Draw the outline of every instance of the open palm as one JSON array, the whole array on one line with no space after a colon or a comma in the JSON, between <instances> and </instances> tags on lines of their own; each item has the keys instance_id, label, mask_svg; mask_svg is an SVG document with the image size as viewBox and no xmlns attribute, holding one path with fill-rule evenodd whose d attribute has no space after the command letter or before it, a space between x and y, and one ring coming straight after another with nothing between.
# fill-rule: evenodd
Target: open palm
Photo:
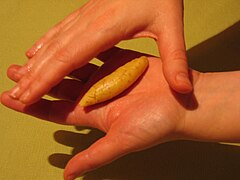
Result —
<instances>
[{"instance_id":1,"label":"open palm","mask_svg":"<svg viewBox=\"0 0 240 180\"><path fill-rule=\"evenodd\" d=\"M128 153L141 150L163 142L179 138L179 133L184 120L184 116L186 108L194 108L191 95L181 95L174 92L170 89L162 73L162 63L158 58L149 56L149 67L145 73L131 88L112 100L85 108L80 107L76 101L65 100L68 99L73 99L73 96L79 96L79 91L84 85L81 81L75 80L64 80L49 93L56 97L65 99L64 100L53 101L42 99L35 103L27 106L16 100L12 99L8 96L8 92L4 93L1 98L2 103L11 108L40 118L59 123L66 124L88 126L104 131L106 135L100 139L87 149L81 152L71 159L67 165L65 171L65 179L71 179L87 171L97 168L118 158ZM109 66L117 66L121 62L132 59L142 54L132 51L115 48L105 54L99 55L100 59L104 60L106 65L94 75L90 77L89 82L96 77L102 77L97 74L104 74L104 70L109 70ZM8 75L11 79L18 81L21 75L17 74L18 66L13 66L9 68ZM75 78L88 77L82 68L71 74ZM88 74L96 69L88 67Z\"/></svg>"}]
</instances>

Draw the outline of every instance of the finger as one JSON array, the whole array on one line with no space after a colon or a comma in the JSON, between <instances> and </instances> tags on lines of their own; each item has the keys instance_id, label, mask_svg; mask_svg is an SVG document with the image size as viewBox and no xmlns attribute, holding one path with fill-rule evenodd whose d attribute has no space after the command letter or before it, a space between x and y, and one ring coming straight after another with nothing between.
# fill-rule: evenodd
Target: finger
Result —
<instances>
[{"instance_id":1,"label":"finger","mask_svg":"<svg viewBox=\"0 0 240 180\"><path fill-rule=\"evenodd\" d=\"M169 9L175 9L174 14L173 12L167 20L168 21L164 21L165 25L158 35L157 41L159 49L163 63L163 71L166 79L172 88L178 92L183 93L187 93L192 91L192 87L189 76L188 71L188 66L186 52L184 39L182 11L180 7L181 7L181 1L175 1L178 2L170 5L175 6Z\"/></svg>"},{"instance_id":2,"label":"finger","mask_svg":"<svg viewBox=\"0 0 240 180\"><path fill-rule=\"evenodd\" d=\"M53 27L42 37L37 41L35 43L31 48L26 51L26 55L28 58L32 58L45 44L57 34L58 34L59 31L70 22L76 18L79 14L80 13L80 9L78 9L69 15L64 19Z\"/></svg>"},{"instance_id":3,"label":"finger","mask_svg":"<svg viewBox=\"0 0 240 180\"><path fill-rule=\"evenodd\" d=\"M122 59L131 58L133 59L141 55L143 55L141 52L141 54L137 52L129 50L126 50L115 46L101 53L97 56L98 59L104 62L110 61L113 60L117 61L121 58ZM99 66L96 65L91 63L89 63L84 66L71 72L68 76L72 78L78 79L85 82L89 79L90 76L95 73L98 68L99 70ZM21 78L25 74L27 73L27 69L25 69L25 66L23 66L12 64L8 69L7 74L10 79L16 82L18 82ZM111 63L111 67L113 64L114 63Z\"/></svg>"},{"instance_id":4,"label":"finger","mask_svg":"<svg viewBox=\"0 0 240 180\"><path fill-rule=\"evenodd\" d=\"M96 65L91 63L89 63L84 66L76 70L75 70L68 75L69 77L80 80L86 82L89 78L89 77L100 67ZM23 68L23 66L13 64L13 65L10 66L7 71L7 76L12 80L16 82L18 82L27 72L26 70L24 73Z\"/></svg>"},{"instance_id":5,"label":"finger","mask_svg":"<svg viewBox=\"0 0 240 180\"><path fill-rule=\"evenodd\" d=\"M80 93L81 90L84 84L81 81L72 79L64 79L57 85L50 90L50 92L48 92L48 95L56 98L61 99L72 101L74 101L79 97ZM10 79L16 82L18 82L21 78L23 75L17 71L22 67L18 65L11 65L8 69L7 74ZM81 75L84 76L84 74Z\"/></svg>"},{"instance_id":6,"label":"finger","mask_svg":"<svg viewBox=\"0 0 240 180\"><path fill-rule=\"evenodd\" d=\"M9 78L14 81L17 82L20 80L23 75L24 74L22 74L18 72L21 68L23 66L12 64L14 65L12 65L8 68L7 73L8 78Z\"/></svg>"},{"instance_id":7,"label":"finger","mask_svg":"<svg viewBox=\"0 0 240 180\"><path fill-rule=\"evenodd\" d=\"M109 163L114 160L124 155L130 151L126 148L123 148L120 138L113 135L107 134L106 136L100 139L87 149L81 152L72 158L68 163L65 169L64 175L64 179L67 180L73 180L77 177L91 170L92 170Z\"/></svg>"},{"instance_id":8,"label":"finger","mask_svg":"<svg viewBox=\"0 0 240 180\"><path fill-rule=\"evenodd\" d=\"M3 94L2 92L0 99L2 104L16 111L24 113L38 118L41 119L56 123L69 125L92 126L93 122L91 120L90 116L88 116L81 107L75 105L75 104L68 101L52 101L44 99L42 99L35 103L29 106L17 100L13 99L9 97L9 92L4 92Z\"/></svg>"}]
</instances>

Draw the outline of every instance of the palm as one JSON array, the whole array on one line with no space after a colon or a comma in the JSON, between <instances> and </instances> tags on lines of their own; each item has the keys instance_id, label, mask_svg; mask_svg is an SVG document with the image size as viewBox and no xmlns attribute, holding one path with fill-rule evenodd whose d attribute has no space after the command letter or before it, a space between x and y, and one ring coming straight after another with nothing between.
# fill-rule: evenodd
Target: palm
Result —
<instances>
[{"instance_id":1,"label":"palm","mask_svg":"<svg viewBox=\"0 0 240 180\"><path fill-rule=\"evenodd\" d=\"M164 78L162 73L160 73L162 68L160 60L156 58L150 57L149 60L149 68L142 78L129 90L113 100L103 104L97 105L86 111L79 107L75 109L80 118L82 113L90 113L92 118L87 121L91 121L91 125L104 131L107 133L113 133L113 135L123 138L125 145L134 150L154 144L166 139L176 128L177 123L176 122L180 120L179 114L183 113L183 109L175 98L167 83ZM91 111L95 112L91 114Z\"/></svg>"}]
</instances>

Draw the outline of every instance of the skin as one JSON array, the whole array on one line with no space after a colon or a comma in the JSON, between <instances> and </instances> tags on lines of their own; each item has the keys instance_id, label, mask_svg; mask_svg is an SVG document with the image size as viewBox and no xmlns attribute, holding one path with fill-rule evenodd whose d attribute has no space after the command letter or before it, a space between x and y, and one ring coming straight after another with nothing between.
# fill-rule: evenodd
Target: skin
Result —
<instances>
[{"instance_id":1,"label":"skin","mask_svg":"<svg viewBox=\"0 0 240 180\"><path fill-rule=\"evenodd\" d=\"M61 99L66 99L59 101L50 101L42 99L31 105L27 105L16 99L10 98L9 91L5 92L1 95L1 103L8 107L17 111L35 116L52 122L70 125L76 125L89 126L103 131L107 134L97 141L88 148L78 154L69 161L65 169L64 176L65 180L72 180L76 177L106 164L129 153L142 150L164 142L180 139L184 139L202 141L211 141L240 142L240 127L239 123L240 111L240 71L216 73L202 73L192 70L188 70L191 77L194 90L192 94L183 95L172 91L163 75L162 67L162 63L158 58L148 56L149 63L149 67L143 77L130 89L121 96L115 99L84 109L78 105L78 100L74 101L68 101L78 97L80 90L84 88L84 84L80 81L72 80L64 80L50 91L50 94ZM139 56L139 53L131 51L123 50L116 52L115 50L112 52L107 52L108 56L100 56L107 62L114 65L116 61L120 62L124 59ZM19 72L20 66L14 65L9 68L8 73L9 78L15 81L21 79L22 74ZM74 73L80 75L85 71L83 68ZM81 76L74 77L81 79Z\"/></svg>"},{"instance_id":2,"label":"skin","mask_svg":"<svg viewBox=\"0 0 240 180\"><path fill-rule=\"evenodd\" d=\"M183 4L182 0L141 0L137 1L127 0L91 0L83 6L71 14L51 29L25 53L29 58L28 62L19 70L23 75L15 87L11 89L10 97L21 101L26 104L31 104L37 101L68 74L74 70L86 65L92 58L112 47L122 40L143 37L155 38L163 63L162 69L169 85L176 91L182 93L188 93L192 91L192 86L189 80L188 70L184 39L183 26Z\"/></svg>"}]
</instances>

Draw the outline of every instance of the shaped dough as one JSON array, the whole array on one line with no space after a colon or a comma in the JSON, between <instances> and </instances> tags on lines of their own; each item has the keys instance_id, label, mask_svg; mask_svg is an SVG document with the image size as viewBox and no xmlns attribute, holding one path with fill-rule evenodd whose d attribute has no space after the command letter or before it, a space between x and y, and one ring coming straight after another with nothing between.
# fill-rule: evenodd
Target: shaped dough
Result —
<instances>
[{"instance_id":1,"label":"shaped dough","mask_svg":"<svg viewBox=\"0 0 240 180\"><path fill-rule=\"evenodd\" d=\"M82 98L80 102L80 106L84 107L96 104L110 99L118 95L128 88L141 76L148 66L148 61L147 57L143 56L142 57L134 59L120 67L110 74L101 79L92 86L85 94Z\"/></svg>"}]
</instances>

